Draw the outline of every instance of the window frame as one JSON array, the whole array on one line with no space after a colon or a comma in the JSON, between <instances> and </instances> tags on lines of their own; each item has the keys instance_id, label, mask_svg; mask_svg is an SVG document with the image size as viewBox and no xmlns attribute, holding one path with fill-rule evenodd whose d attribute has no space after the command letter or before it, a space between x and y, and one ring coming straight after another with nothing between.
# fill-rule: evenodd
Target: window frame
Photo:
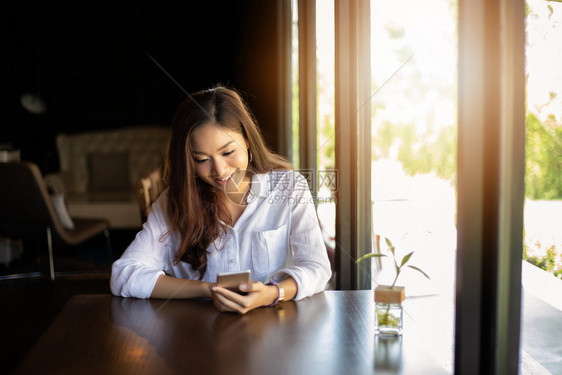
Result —
<instances>
[{"instance_id":1,"label":"window frame","mask_svg":"<svg viewBox=\"0 0 562 375\"><path fill-rule=\"evenodd\" d=\"M519 363L521 308L521 274L525 157L525 77L524 71L525 41L525 4L523 0L458 0L459 50L458 131L457 189L458 193L457 226L457 257L455 347L455 374L489 374L518 373Z\"/></svg>"},{"instance_id":2,"label":"window frame","mask_svg":"<svg viewBox=\"0 0 562 375\"><path fill-rule=\"evenodd\" d=\"M316 0L301 1L298 1L298 50L299 62L298 61L299 72L299 168L307 170L317 170L317 164L317 98L316 49ZM315 196L316 192L311 192Z\"/></svg>"},{"instance_id":3,"label":"window frame","mask_svg":"<svg viewBox=\"0 0 562 375\"><path fill-rule=\"evenodd\" d=\"M370 97L371 93L370 48L370 0L335 0L334 7L335 19L335 163L339 181L336 197L336 289L371 289L371 271L369 266L356 267L355 260L371 251L371 192L370 188L371 174L371 154Z\"/></svg>"}]
</instances>

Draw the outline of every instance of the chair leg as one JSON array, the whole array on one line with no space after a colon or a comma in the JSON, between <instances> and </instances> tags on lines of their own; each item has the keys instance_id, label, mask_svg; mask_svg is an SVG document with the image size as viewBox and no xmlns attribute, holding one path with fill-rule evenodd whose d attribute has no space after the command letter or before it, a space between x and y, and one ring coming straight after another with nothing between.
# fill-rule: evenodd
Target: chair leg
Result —
<instances>
[{"instance_id":1,"label":"chair leg","mask_svg":"<svg viewBox=\"0 0 562 375\"><path fill-rule=\"evenodd\" d=\"M55 279L54 261L52 243L52 236L51 229L52 228L48 227L46 229L47 235L48 251L49 259L50 277L53 282Z\"/></svg>"},{"instance_id":2,"label":"chair leg","mask_svg":"<svg viewBox=\"0 0 562 375\"><path fill-rule=\"evenodd\" d=\"M110 234L108 229L105 229L104 232L105 239L106 243L106 247L107 251L110 261L113 261L113 257L112 246L110 238Z\"/></svg>"}]
</instances>

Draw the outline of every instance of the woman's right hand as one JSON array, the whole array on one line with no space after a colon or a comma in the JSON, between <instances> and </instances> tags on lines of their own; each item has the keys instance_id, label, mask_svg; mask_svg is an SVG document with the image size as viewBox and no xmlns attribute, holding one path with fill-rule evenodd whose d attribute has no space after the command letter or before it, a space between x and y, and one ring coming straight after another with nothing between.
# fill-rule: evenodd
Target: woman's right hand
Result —
<instances>
[{"instance_id":1,"label":"woman's right hand","mask_svg":"<svg viewBox=\"0 0 562 375\"><path fill-rule=\"evenodd\" d=\"M220 312L235 312L243 314L256 308L270 305L277 297L278 289L274 286L267 286L260 282L253 282L253 281L248 284L244 284L240 286L240 290L248 294L243 295L219 286L213 286L210 288L212 301Z\"/></svg>"}]
</instances>

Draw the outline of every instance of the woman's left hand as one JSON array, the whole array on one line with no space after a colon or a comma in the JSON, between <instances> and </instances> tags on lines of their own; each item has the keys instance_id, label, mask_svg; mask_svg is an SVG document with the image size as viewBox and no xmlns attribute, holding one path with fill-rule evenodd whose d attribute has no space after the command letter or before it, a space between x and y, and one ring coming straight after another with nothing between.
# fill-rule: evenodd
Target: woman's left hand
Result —
<instances>
[{"instance_id":1,"label":"woman's left hand","mask_svg":"<svg viewBox=\"0 0 562 375\"><path fill-rule=\"evenodd\" d=\"M248 284L244 284L240 286L241 291L248 294L243 295L218 286L213 286L211 289L211 293L213 302L219 311L224 312L236 312L243 314L258 307L270 305L276 298L278 292L276 287L268 286L265 285L261 282L254 282L252 281Z\"/></svg>"}]
</instances>

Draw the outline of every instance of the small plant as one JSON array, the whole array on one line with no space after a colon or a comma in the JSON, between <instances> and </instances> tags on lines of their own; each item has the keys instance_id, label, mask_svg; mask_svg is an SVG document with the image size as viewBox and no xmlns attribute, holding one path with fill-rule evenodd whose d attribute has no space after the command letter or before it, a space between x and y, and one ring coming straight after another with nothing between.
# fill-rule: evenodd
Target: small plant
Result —
<instances>
[{"instance_id":1,"label":"small plant","mask_svg":"<svg viewBox=\"0 0 562 375\"><path fill-rule=\"evenodd\" d=\"M431 279L424 271L417 267L412 265L407 265L414 252L413 251L405 255L401 260L399 265L396 257L395 248L393 244L389 239L385 237L385 240L389 250L391 253L393 258L396 274L393 282L390 288L393 289L396 283L398 278L404 267L408 267L413 269L423 274L426 278ZM364 255L356 260L356 264L368 258L375 258L386 257L386 254L376 253L370 253L365 255Z\"/></svg>"},{"instance_id":2,"label":"small plant","mask_svg":"<svg viewBox=\"0 0 562 375\"><path fill-rule=\"evenodd\" d=\"M395 287L398 277L405 267L411 268L423 274L426 278L431 279L428 275L418 267L407 264L415 251L406 254L399 262L396 256L395 247L389 239L385 238L386 243L393 258L396 274L393 282L391 286L384 286L380 285L375 289L376 332L383 334L400 334L402 327L402 310L401 303L404 299L404 287ZM368 258L376 258L385 257L385 254L377 253L369 253L356 260L356 264Z\"/></svg>"}]
</instances>

